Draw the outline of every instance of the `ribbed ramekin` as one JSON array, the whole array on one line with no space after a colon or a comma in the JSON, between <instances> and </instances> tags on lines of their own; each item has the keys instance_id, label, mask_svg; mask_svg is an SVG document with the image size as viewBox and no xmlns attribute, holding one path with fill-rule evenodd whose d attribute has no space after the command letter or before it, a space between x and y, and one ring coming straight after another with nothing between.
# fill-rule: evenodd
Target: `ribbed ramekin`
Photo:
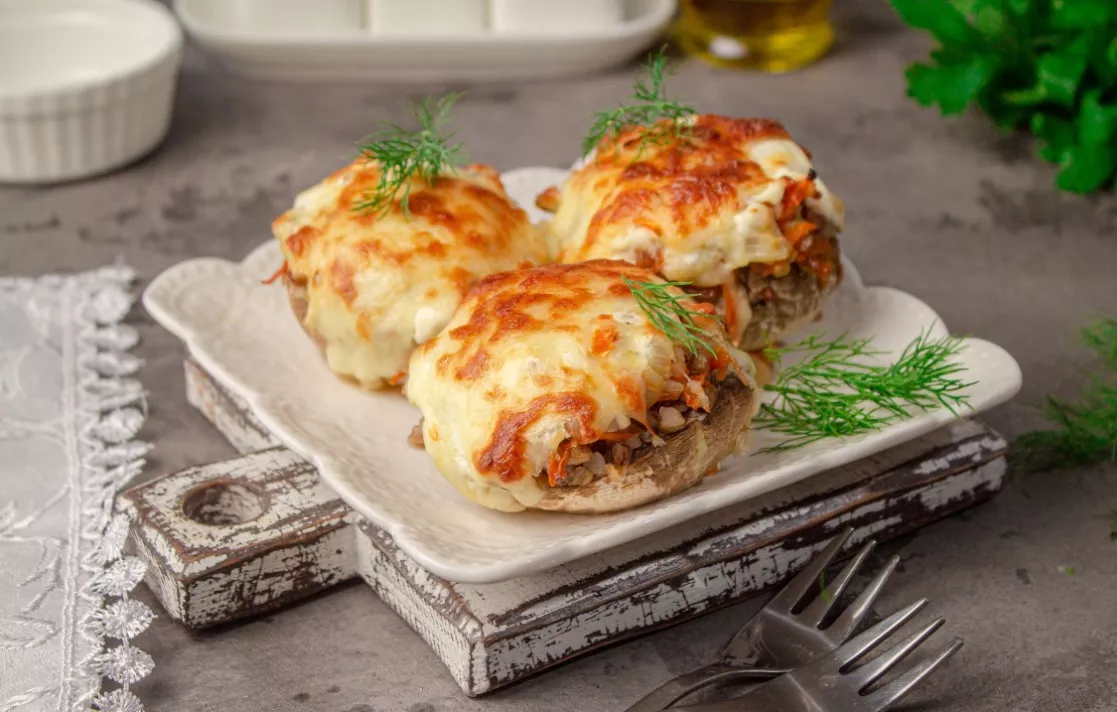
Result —
<instances>
[{"instance_id":1,"label":"ribbed ramekin","mask_svg":"<svg viewBox=\"0 0 1117 712\"><path fill-rule=\"evenodd\" d=\"M0 0L0 181L15 183L49 183L88 177L120 167L150 151L163 139L169 126L183 41L181 32L172 14L163 5L147 0Z\"/></svg>"}]
</instances>

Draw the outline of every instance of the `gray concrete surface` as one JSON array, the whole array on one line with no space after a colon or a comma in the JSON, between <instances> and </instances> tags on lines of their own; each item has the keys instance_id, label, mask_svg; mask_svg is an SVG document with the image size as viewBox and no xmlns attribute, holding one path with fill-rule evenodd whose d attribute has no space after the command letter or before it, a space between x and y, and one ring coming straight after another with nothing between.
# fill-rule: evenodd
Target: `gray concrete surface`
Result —
<instances>
[{"instance_id":1,"label":"gray concrete surface","mask_svg":"<svg viewBox=\"0 0 1117 712\"><path fill-rule=\"evenodd\" d=\"M777 117L811 150L826 181L847 203L850 223L843 244L869 283L899 286L932 304L953 330L985 337L1007 347L1022 364L1026 384L1018 399L988 415L993 425L1012 437L1040 424L1035 409L1046 392L1070 397L1082 383L1090 355L1076 343L1075 331L1090 315L1117 310L1117 197L1082 198L1054 191L1051 169L1034 159L1027 138L997 134L978 115L948 122L904 98L903 66L926 53L928 41L899 27L883 0L838 2L841 41L832 55L806 71L779 77L726 73L688 62L671 85L706 112ZM268 225L296 193L339 165L375 121L404 118L406 99L450 87L306 86L259 85L228 76L193 48L183 71L173 127L165 147L127 170L99 179L49 188L0 187L0 275L27 275L92 268L122 256L147 279L182 259L210 255L238 259L269 237ZM928 614L947 617L946 634L961 633L968 644L954 661L913 696L909 709L1105 712L1117 709L1117 543L1109 542L1107 512L1117 507L1117 467L1028 476L988 504L884 548L905 559L882 604L892 608L921 595L932 599ZM188 633L162 617L140 641L158 667L137 689L152 711L465 712L475 710L620 710L651 687L703 660L756 604L747 604L598 653L481 700L465 699L424 644L364 586L351 585L262 619L199 634ZM566 165L572 160L593 111L613 104L629 90L632 72L624 68L603 75L558 82L469 87L456 115L473 157L505 169L523 165ZM146 476L230 456L233 451L184 401L180 345L137 308L151 414L143 436L156 444Z\"/></svg>"}]
</instances>

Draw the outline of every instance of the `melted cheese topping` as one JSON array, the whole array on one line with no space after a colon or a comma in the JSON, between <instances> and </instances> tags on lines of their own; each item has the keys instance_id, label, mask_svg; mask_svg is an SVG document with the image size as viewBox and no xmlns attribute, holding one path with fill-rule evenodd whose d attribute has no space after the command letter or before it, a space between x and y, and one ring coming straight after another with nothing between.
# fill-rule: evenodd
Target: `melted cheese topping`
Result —
<instances>
[{"instance_id":1,"label":"melted cheese topping","mask_svg":"<svg viewBox=\"0 0 1117 712\"><path fill-rule=\"evenodd\" d=\"M456 176L440 178L433 186L416 179L411 186L408 216L395 203L386 214L363 214L353 209L376 185L381 171L361 158L299 195L293 208L273 222L273 232L282 247L289 278L307 287L308 309L304 324L322 338L329 368L372 388L398 383L407 371L408 360L415 345L429 340L443 328L468 289L484 275L546 260L545 243L524 212L507 195L495 169L477 164L460 170Z\"/></svg>"},{"instance_id":2,"label":"melted cheese topping","mask_svg":"<svg viewBox=\"0 0 1117 712\"><path fill-rule=\"evenodd\" d=\"M599 148L561 187L551 227L554 253L563 263L596 258L621 259L653 268L670 280L689 281L702 288L730 283L734 270L755 263L776 263L794 259L797 246L811 233L837 234L844 226L844 206L817 177L807 153L792 140L780 123L759 119L737 119L705 115L694 117L683 138L659 143L641 142L645 129L633 126ZM555 205L554 192L542 194L541 202Z\"/></svg>"},{"instance_id":3,"label":"melted cheese topping","mask_svg":"<svg viewBox=\"0 0 1117 712\"><path fill-rule=\"evenodd\" d=\"M424 444L442 474L468 498L496 509L515 511L537 504L545 493L535 476L545 468L562 441L571 438L580 443L594 442L619 423L646 422L647 408L659 399L676 360L674 343L648 320L622 279L660 282L649 270L616 261L592 261L587 263L548 266L489 276L468 294L444 331L417 349L412 357L406 395L423 412ZM713 334L713 346L721 353L730 353L724 333L711 318L700 325ZM752 361L745 356L740 364L751 373Z\"/></svg>"}]
</instances>

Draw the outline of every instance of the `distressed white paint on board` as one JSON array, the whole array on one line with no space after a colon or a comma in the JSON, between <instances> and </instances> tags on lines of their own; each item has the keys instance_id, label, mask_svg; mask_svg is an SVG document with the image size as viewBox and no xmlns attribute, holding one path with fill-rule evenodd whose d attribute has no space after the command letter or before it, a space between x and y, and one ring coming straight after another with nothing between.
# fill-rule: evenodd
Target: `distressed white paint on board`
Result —
<instances>
[{"instance_id":1,"label":"distressed white paint on board","mask_svg":"<svg viewBox=\"0 0 1117 712\"><path fill-rule=\"evenodd\" d=\"M414 566L381 532L363 523L357 530L362 541L358 566L363 577L442 657L457 682L470 694L480 694L561 662L604 643L618 641L653 628L678 622L739 600L783 580L808 562L827 543L829 535L801 540L789 534L802 523L789 521L784 536L737 556L691 568L670 552L613 574L589 576L573 591L556 590L549 576L538 575L490 585L453 583L416 573ZM883 510L874 504L841 515L842 522L857 527L847 547L852 549L880 532L893 535L904 526L904 517L897 513L884 517L872 516ZM942 501L954 492L953 481L948 478L897 498L890 510L895 511L917 500L923 505ZM999 488L1004 472L1004 459L994 459L966 474L971 489ZM747 549L749 536L740 537L737 545ZM748 523L734 532L750 531ZM598 595L584 596L586 590L596 591Z\"/></svg>"},{"instance_id":2,"label":"distressed white paint on board","mask_svg":"<svg viewBox=\"0 0 1117 712\"><path fill-rule=\"evenodd\" d=\"M275 608L358 573L427 641L468 695L481 694L594 648L733 603L782 580L806 563L840 526L855 525L850 548L875 534L887 539L993 494L1003 482L1005 442L979 422L959 422L932 434L763 497L540 574L494 584L455 584L428 573L400 551L385 532L355 517L319 479L310 464L279 447L186 471L135 488L127 496L137 521L131 541L151 564L149 583L173 617L197 628ZM275 442L253 416L195 365L187 363L188 396L240 450L248 450ZM214 526L189 519L182 503L195 490L213 482L238 484L265 493L268 507L253 521Z\"/></svg>"},{"instance_id":3,"label":"distressed white paint on board","mask_svg":"<svg viewBox=\"0 0 1117 712\"><path fill-rule=\"evenodd\" d=\"M956 450L946 453L941 457L929 459L923 463L917 471L917 474L931 474L955 466L959 463L967 461L974 462L979 462L982 454L997 438L989 438L985 440L966 443Z\"/></svg>"},{"instance_id":4,"label":"distressed white paint on board","mask_svg":"<svg viewBox=\"0 0 1117 712\"><path fill-rule=\"evenodd\" d=\"M149 585L172 616L195 628L266 610L330 586L355 575L354 544L350 523L351 513L320 480L309 464L286 449L275 448L221 463L189 469L128 490L120 499L135 523L130 534L130 547L149 563ZM231 510L223 514L217 507L226 506ZM214 504L202 506L208 496Z\"/></svg>"},{"instance_id":5,"label":"distressed white paint on board","mask_svg":"<svg viewBox=\"0 0 1117 712\"><path fill-rule=\"evenodd\" d=\"M264 427L243 401L212 380L196 362L189 358L184 361L186 392L188 402L200 411L238 451L246 454L280 446L280 442Z\"/></svg>"},{"instance_id":6,"label":"distressed white paint on board","mask_svg":"<svg viewBox=\"0 0 1117 712\"><path fill-rule=\"evenodd\" d=\"M934 492L920 492L919 495L922 505L927 507L954 503L965 500L975 489L988 486L990 482L1003 482L1007 471L1007 463L1005 457L984 463L975 468L963 470L953 477L946 481Z\"/></svg>"}]
</instances>

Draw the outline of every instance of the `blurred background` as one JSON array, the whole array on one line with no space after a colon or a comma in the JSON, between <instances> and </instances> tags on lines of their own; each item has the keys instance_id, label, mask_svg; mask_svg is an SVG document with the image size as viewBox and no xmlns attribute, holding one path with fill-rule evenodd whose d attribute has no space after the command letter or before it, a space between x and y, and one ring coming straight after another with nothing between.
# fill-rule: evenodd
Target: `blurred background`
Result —
<instances>
[{"instance_id":1,"label":"blurred background","mask_svg":"<svg viewBox=\"0 0 1117 712\"><path fill-rule=\"evenodd\" d=\"M933 305L955 331L993 336L1027 364L1050 364L1079 326L1065 320L1058 298L1034 299L1030 294L1066 295L1073 285L1081 314L1101 311L1113 302L1109 281L1088 268L1095 252L1114 249L1100 226L1113 225L1117 204L1103 197L1083 198L1051 187L1055 171L1035 155L1035 141L1026 131L1002 131L976 109L949 120L911 100L905 70L935 47L934 39L909 27L886 0L594 0L560 3L514 0L363 2L355 0L181 0L167 6L187 37L175 68L165 137L123 165L82 177L0 185L0 274L35 274L86 268L124 255L146 279L182 259L205 255L238 259L269 238L270 221L289 207L295 195L355 156L355 142L384 121L407 123L409 101L464 90L453 121L472 158L504 170L519 166L572 164L595 112L614 107L631 95L634 76L646 53L670 41L676 58L667 90L704 113L777 118L813 155L815 164L849 210L843 246L870 283L899 285ZM128 63L117 56L97 65L112 43L100 40L55 53L59 77L44 80L55 91ZM26 91L36 46L0 43L6 84ZM993 261L1031 273L1027 295L986 276ZM23 9L84 0L1 4L9 38L28 34L18 15ZM1007 330L1003 320L1025 300L1030 327L1052 338L1034 339L1024 330ZM1011 432L1023 430L1028 411L1008 407L997 424ZM1049 391L1074 382L1073 367L1044 373ZM142 0L87 0L84 6L157 4ZM1077 245L1051 261L1051 242ZM168 355L167 376L177 380L177 356ZM27 143L18 136L0 146L2 153ZM436 34L423 28L430 17L444 23ZM153 328L152 338L170 346L174 340ZM945 273L927 266L950 263ZM923 259L898 259L916 251Z\"/></svg>"},{"instance_id":2,"label":"blurred background","mask_svg":"<svg viewBox=\"0 0 1117 712\"><path fill-rule=\"evenodd\" d=\"M582 0L563 3L523 0L373 0L186 0L165 4L136 0L53 0L44 3L0 2L0 112L8 111L29 126L44 125L42 107L78 88L131 72L128 49L168 60L165 124L155 121L148 145L116 167L93 166L89 176L6 178L0 186L0 274L36 274L83 269L124 256L146 280L177 261L202 255L239 259L269 237L269 226L296 195L355 156L356 142L383 121L407 123L409 101L464 90L453 121L472 158L503 170L530 165L568 166L575 160L594 113L625 102L645 53L669 41L676 56L667 91L706 113L776 118L808 149L828 185L847 203L849 223L842 244L869 283L900 286L936 307L952 330L988 336L1011 350L1051 393L1071 392L1088 354L1066 350L1083 319L1113 306L1112 278L1094 268L1098 255L1113 254L1117 205L1106 190L1084 198L1053 186L1057 169L1042 160L1028 126L1002 131L976 106L948 119L910 99L909 66L926 60L937 41L909 24L887 0ZM89 9L115 5L163 9L167 24L186 29L179 41L157 22L103 20ZM0 160L36 166L28 138L6 121ZM1041 421L1033 405L1000 409L993 423L1013 434ZM149 337L170 351L149 367L174 382L181 378L173 338L151 326ZM59 38L55 27L28 8L55 13L92 31ZM69 137L75 154L97 143L98 123ZM47 163L66 154L56 140L41 150ZM120 136L134 135L142 120L125 119ZM158 98L138 116L158 116ZM1029 275L1026 282L1005 282L1003 274ZM49 49L51 63L31 61ZM1014 80L1026 86L1041 71ZM988 277L995 262L1003 277ZM154 417L179 417L169 408Z\"/></svg>"},{"instance_id":3,"label":"blurred background","mask_svg":"<svg viewBox=\"0 0 1117 712\"><path fill-rule=\"evenodd\" d=\"M1039 409L1046 396L1074 399L1098 360L1076 342L1080 327L1116 306L1117 203L1112 194L1117 138L1117 8L1113 0L482 0L177 0L0 0L0 276L27 276L86 270L123 259L138 270L142 284L179 261L205 256L239 260L270 237L270 224L300 192L355 157L357 141L384 121L408 124L408 102L464 90L452 120L472 159L505 170L523 166L570 166L596 113L624 103L646 53L669 41L674 57L668 92L703 113L775 118L811 153L819 174L848 207L842 246L868 284L895 286L931 304L954 333L978 335L1004 346L1023 366L1024 392L985 420L1011 439L1046 423ZM938 524L935 536L904 542L905 556L920 559L919 593L941 603L978 654L928 686L928 696L976 712L1010 709L1095 709L1112 678L1112 617L1112 577L1087 573L1112 560L1108 516L1117 506L1110 471L1083 470L1070 478L1030 479L1027 491L1012 487L979 512ZM466 708L434 657L377 655L350 617L368 593L362 585L238 628L236 635L191 635L161 619L145 648L159 661L159 675L137 686L153 708L373 710L364 702L391 691L392 680L423 678L413 711ZM730 610L583 660L485 701L486 709L574 708L589 684L604 708L621 708L657 681L697 660L741 613ZM146 477L232 456L233 451L184 400L181 344L137 308L144 382L154 403L141 438L155 443ZM382 650L417 649L407 626L384 608L374 621ZM343 692L307 687L307 660L327 661ZM294 639L301 647L291 655L260 654ZM1095 615L1049 616L1056 599L1062 610L1095 611ZM1053 572L1067 563L1084 572L1073 579ZM974 606L974 585L997 591Z\"/></svg>"}]
</instances>

